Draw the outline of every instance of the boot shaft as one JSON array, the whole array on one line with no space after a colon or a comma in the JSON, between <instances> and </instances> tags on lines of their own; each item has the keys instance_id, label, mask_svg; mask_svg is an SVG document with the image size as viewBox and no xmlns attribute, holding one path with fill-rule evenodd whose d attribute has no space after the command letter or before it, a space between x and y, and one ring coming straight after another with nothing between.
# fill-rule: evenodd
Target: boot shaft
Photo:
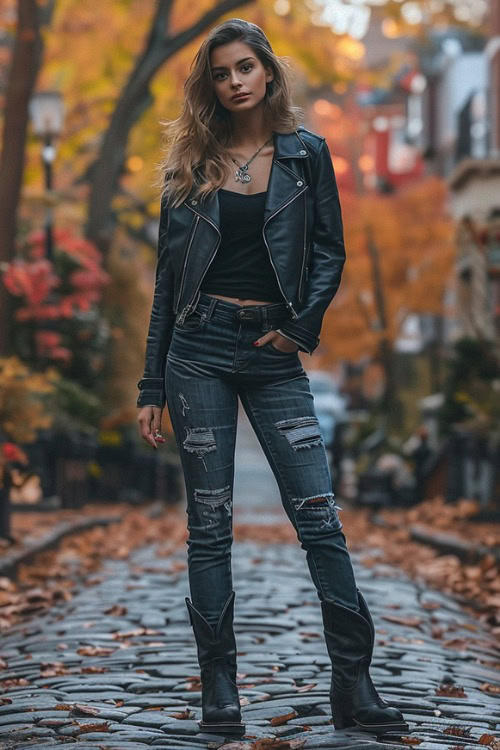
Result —
<instances>
[{"instance_id":1,"label":"boot shaft","mask_svg":"<svg viewBox=\"0 0 500 750\"><path fill-rule=\"evenodd\" d=\"M221 732L230 728L244 731L244 726L241 721L241 713L236 680L236 646L233 625L235 591L232 591L221 612L217 623L214 628L194 606L187 596L185 600L196 641L202 689L201 701L203 718L200 727L213 731L217 730Z\"/></svg>"},{"instance_id":2,"label":"boot shaft","mask_svg":"<svg viewBox=\"0 0 500 750\"><path fill-rule=\"evenodd\" d=\"M332 662L332 680L337 683L347 688L356 685L359 679L362 667L366 669L371 662L374 642L374 628L367 604L359 590L357 590L360 609L359 613L332 600L326 599L321 601L321 606L326 646Z\"/></svg>"},{"instance_id":3,"label":"boot shaft","mask_svg":"<svg viewBox=\"0 0 500 750\"><path fill-rule=\"evenodd\" d=\"M214 628L196 608L187 596L185 600L197 647L199 665L201 669L214 659L224 659L230 668L236 671L236 644L233 626L235 591L232 591L221 612L217 623Z\"/></svg>"}]
</instances>

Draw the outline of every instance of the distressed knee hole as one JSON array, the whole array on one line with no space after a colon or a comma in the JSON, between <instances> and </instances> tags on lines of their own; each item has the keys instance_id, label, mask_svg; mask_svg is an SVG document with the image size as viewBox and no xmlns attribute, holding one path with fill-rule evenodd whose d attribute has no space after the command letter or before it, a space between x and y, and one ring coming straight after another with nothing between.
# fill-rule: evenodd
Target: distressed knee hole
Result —
<instances>
[{"instance_id":1,"label":"distressed knee hole","mask_svg":"<svg viewBox=\"0 0 500 750\"><path fill-rule=\"evenodd\" d=\"M216 442L213 429L204 427L185 427L187 434L183 442L183 446L187 452L196 454L199 459L203 461L205 469L207 469L204 458L206 454L216 450Z\"/></svg>"},{"instance_id":2,"label":"distressed knee hole","mask_svg":"<svg viewBox=\"0 0 500 750\"><path fill-rule=\"evenodd\" d=\"M325 526L333 529L336 527L341 530L342 526L336 510L342 510L341 506L336 504L335 497L333 491L322 495L315 495L304 498L292 498L291 501L294 505L295 511L300 511L303 513L312 510L317 510L321 512L318 518L323 516L321 526Z\"/></svg>"},{"instance_id":3,"label":"distressed knee hole","mask_svg":"<svg viewBox=\"0 0 500 750\"><path fill-rule=\"evenodd\" d=\"M211 506L212 511L215 511L217 507L224 506L228 514L231 515L232 509L232 498L230 485L222 488L212 490L202 489L194 489L194 498L196 502L206 505Z\"/></svg>"},{"instance_id":4,"label":"distressed knee hole","mask_svg":"<svg viewBox=\"0 0 500 750\"><path fill-rule=\"evenodd\" d=\"M310 448L317 445L321 445L323 441L317 417L309 415L310 416L297 417L276 422L275 426L286 438L294 450L298 450L304 448Z\"/></svg>"}]
</instances>

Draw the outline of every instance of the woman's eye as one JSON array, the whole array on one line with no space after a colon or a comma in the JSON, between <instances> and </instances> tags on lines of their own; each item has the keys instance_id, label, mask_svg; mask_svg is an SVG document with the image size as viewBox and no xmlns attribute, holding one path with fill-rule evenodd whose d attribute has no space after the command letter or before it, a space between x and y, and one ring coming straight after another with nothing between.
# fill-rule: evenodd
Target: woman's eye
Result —
<instances>
[{"instance_id":1,"label":"woman's eye","mask_svg":"<svg viewBox=\"0 0 500 750\"><path fill-rule=\"evenodd\" d=\"M253 65L252 64L246 64L242 66L242 71L244 68L248 68L250 71L253 67ZM214 76L215 80L219 80L219 77L222 76L227 75L224 73L219 73Z\"/></svg>"}]
</instances>

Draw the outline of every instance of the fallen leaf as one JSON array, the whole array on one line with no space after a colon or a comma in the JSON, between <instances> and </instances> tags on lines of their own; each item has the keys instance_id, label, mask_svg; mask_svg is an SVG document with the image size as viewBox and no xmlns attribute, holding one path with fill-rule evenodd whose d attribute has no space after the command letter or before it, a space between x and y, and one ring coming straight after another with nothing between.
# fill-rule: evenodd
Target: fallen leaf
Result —
<instances>
[{"instance_id":1,"label":"fallen leaf","mask_svg":"<svg viewBox=\"0 0 500 750\"><path fill-rule=\"evenodd\" d=\"M184 720L192 718L195 714L194 712L188 709L184 709L186 710L180 712L176 712L168 714L170 717L182 720Z\"/></svg>"},{"instance_id":2,"label":"fallen leaf","mask_svg":"<svg viewBox=\"0 0 500 750\"><path fill-rule=\"evenodd\" d=\"M389 615L381 615L382 619L386 620L393 623L407 626L419 628L422 622L421 618L409 616Z\"/></svg>"},{"instance_id":3,"label":"fallen leaf","mask_svg":"<svg viewBox=\"0 0 500 750\"><path fill-rule=\"evenodd\" d=\"M452 648L456 650L466 650L468 647L468 642L464 639L458 638L454 638L456 639L452 639L445 641L443 641L442 645L448 648Z\"/></svg>"},{"instance_id":4,"label":"fallen leaf","mask_svg":"<svg viewBox=\"0 0 500 750\"><path fill-rule=\"evenodd\" d=\"M106 648L102 647L90 646L85 646L77 649L77 653L81 655L88 656L102 656L109 655L115 653L115 649Z\"/></svg>"},{"instance_id":5,"label":"fallen leaf","mask_svg":"<svg viewBox=\"0 0 500 750\"><path fill-rule=\"evenodd\" d=\"M145 635L161 635L160 631L148 628L137 628L130 631L120 632L120 631L112 633L112 638L115 639L131 638L140 636Z\"/></svg>"},{"instance_id":6,"label":"fallen leaf","mask_svg":"<svg viewBox=\"0 0 500 750\"><path fill-rule=\"evenodd\" d=\"M109 668L103 667L93 666L90 666L86 667L82 667L80 670L81 673L103 673L108 672L111 670Z\"/></svg>"},{"instance_id":7,"label":"fallen leaf","mask_svg":"<svg viewBox=\"0 0 500 750\"><path fill-rule=\"evenodd\" d=\"M500 696L500 685L488 683L482 683L479 687L480 690L493 694L499 694Z\"/></svg>"},{"instance_id":8,"label":"fallen leaf","mask_svg":"<svg viewBox=\"0 0 500 750\"><path fill-rule=\"evenodd\" d=\"M286 723L290 720L296 718L299 714L295 711L290 712L289 714L281 715L271 718L270 724L273 726L279 726Z\"/></svg>"},{"instance_id":9,"label":"fallen leaf","mask_svg":"<svg viewBox=\"0 0 500 750\"><path fill-rule=\"evenodd\" d=\"M487 745L495 750L499 750L497 749L500 748L500 740L494 736L488 734L484 734L478 739L479 744Z\"/></svg>"},{"instance_id":10,"label":"fallen leaf","mask_svg":"<svg viewBox=\"0 0 500 750\"><path fill-rule=\"evenodd\" d=\"M299 750L304 747L306 740L297 739L295 740L289 740L278 738L263 738L258 740L250 746L252 750ZM248 745L245 747L248 749Z\"/></svg>"},{"instance_id":11,"label":"fallen leaf","mask_svg":"<svg viewBox=\"0 0 500 750\"><path fill-rule=\"evenodd\" d=\"M19 678L9 678L0 680L0 688L7 688L19 686L26 686L32 684L26 679L21 677Z\"/></svg>"},{"instance_id":12,"label":"fallen leaf","mask_svg":"<svg viewBox=\"0 0 500 750\"><path fill-rule=\"evenodd\" d=\"M442 683L439 687L435 689L435 694L445 696L460 698L466 698L468 697L463 687L450 684L446 683Z\"/></svg>"},{"instance_id":13,"label":"fallen leaf","mask_svg":"<svg viewBox=\"0 0 500 750\"><path fill-rule=\"evenodd\" d=\"M456 725L451 725L443 729L443 734L444 733L456 736L464 736L469 737L471 732L471 726L467 727Z\"/></svg>"},{"instance_id":14,"label":"fallen leaf","mask_svg":"<svg viewBox=\"0 0 500 750\"><path fill-rule=\"evenodd\" d=\"M95 723L97 724L92 724L78 725L80 730L78 734L97 731L95 732L109 731L109 723Z\"/></svg>"},{"instance_id":15,"label":"fallen leaf","mask_svg":"<svg viewBox=\"0 0 500 750\"><path fill-rule=\"evenodd\" d=\"M421 738L415 737L405 736L401 736L399 740L405 744L412 745L416 745L421 744L423 740Z\"/></svg>"},{"instance_id":16,"label":"fallen leaf","mask_svg":"<svg viewBox=\"0 0 500 750\"><path fill-rule=\"evenodd\" d=\"M127 615L128 611L127 607L117 604L115 604L106 610L104 610L104 614L115 616L123 616Z\"/></svg>"},{"instance_id":17,"label":"fallen leaf","mask_svg":"<svg viewBox=\"0 0 500 750\"><path fill-rule=\"evenodd\" d=\"M72 707L70 711L70 715L75 716L88 716L86 715L94 716L98 716L100 713L100 709L90 706L84 704L80 704L76 703Z\"/></svg>"}]
</instances>

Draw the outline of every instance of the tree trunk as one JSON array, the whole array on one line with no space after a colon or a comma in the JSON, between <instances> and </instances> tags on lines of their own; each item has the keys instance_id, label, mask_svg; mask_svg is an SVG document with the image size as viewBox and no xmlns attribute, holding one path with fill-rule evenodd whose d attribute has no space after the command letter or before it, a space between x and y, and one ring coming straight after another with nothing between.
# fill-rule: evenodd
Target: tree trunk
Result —
<instances>
[{"instance_id":1,"label":"tree trunk","mask_svg":"<svg viewBox=\"0 0 500 750\"><path fill-rule=\"evenodd\" d=\"M118 188L119 180L125 159L128 139L130 131L153 101L149 88L151 82L158 71L167 60L197 37L205 29L212 26L224 13L254 1L255 0L224 0L205 13L195 24L171 37L169 33L170 16L172 8L172 0L158 0L157 7L144 51L139 55L135 66L119 98L103 140L98 157L88 170L88 178L91 184L90 189L88 220L86 227L86 236L95 243L104 254L108 252L116 222L116 218L111 209L112 199Z\"/></svg>"},{"instance_id":2,"label":"tree trunk","mask_svg":"<svg viewBox=\"0 0 500 750\"><path fill-rule=\"evenodd\" d=\"M53 11L55 0L40 8L35 0L18 0L18 15L17 30L6 92L2 152L0 164L0 269L14 257L18 206L20 198L25 158L25 146L28 123L28 106L42 58L43 42L40 33L40 26L49 21ZM0 354L7 353L9 342L9 299L3 284L0 283Z\"/></svg>"},{"instance_id":3,"label":"tree trunk","mask_svg":"<svg viewBox=\"0 0 500 750\"><path fill-rule=\"evenodd\" d=\"M392 345L387 327L387 318L384 289L380 265L379 251L373 235L372 226L366 225L366 242L371 262L372 270L373 287L377 317L377 327L380 332L379 349L379 359L384 371L385 379L385 384L383 400L383 408L389 424L398 421L397 407L398 401L394 374Z\"/></svg>"}]
</instances>

